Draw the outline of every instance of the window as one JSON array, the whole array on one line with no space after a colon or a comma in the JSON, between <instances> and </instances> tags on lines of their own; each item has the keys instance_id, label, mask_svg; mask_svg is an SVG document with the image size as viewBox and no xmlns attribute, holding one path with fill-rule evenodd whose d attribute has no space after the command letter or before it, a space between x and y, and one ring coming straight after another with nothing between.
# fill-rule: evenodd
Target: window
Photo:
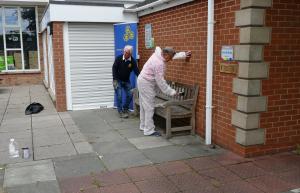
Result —
<instances>
[{"instance_id":1,"label":"window","mask_svg":"<svg viewBox=\"0 0 300 193\"><path fill-rule=\"evenodd\" d=\"M38 49L38 43L36 13L36 7L0 7L0 71L6 70L9 71L20 71L35 70L39 70Z\"/></svg>"},{"instance_id":2,"label":"window","mask_svg":"<svg viewBox=\"0 0 300 193\"><path fill-rule=\"evenodd\" d=\"M3 37L4 38L3 34L2 15L2 9L0 6L0 71L5 70L6 70L5 60L4 53L4 41Z\"/></svg>"},{"instance_id":3,"label":"window","mask_svg":"<svg viewBox=\"0 0 300 193\"><path fill-rule=\"evenodd\" d=\"M5 24L7 25L18 26L18 9L16 8L5 8Z\"/></svg>"}]
</instances>

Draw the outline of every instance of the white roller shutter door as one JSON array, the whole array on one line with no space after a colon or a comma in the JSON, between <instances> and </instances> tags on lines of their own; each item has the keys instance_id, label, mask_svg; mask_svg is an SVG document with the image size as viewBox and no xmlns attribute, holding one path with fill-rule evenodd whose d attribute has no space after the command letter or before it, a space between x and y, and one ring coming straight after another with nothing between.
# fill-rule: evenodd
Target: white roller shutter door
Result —
<instances>
[{"instance_id":1,"label":"white roller shutter door","mask_svg":"<svg viewBox=\"0 0 300 193\"><path fill-rule=\"evenodd\" d=\"M104 107L112 107L114 100L114 93L112 85L112 67L114 60L114 33L112 24L96 24L68 23L69 43L70 67L71 92L72 102L72 110L93 109Z\"/></svg>"}]
</instances>

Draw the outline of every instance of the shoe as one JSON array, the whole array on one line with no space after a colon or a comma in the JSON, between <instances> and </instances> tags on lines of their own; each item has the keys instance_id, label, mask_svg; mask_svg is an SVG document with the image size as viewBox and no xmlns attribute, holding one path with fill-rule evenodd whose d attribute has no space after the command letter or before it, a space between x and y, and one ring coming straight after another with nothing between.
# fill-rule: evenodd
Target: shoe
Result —
<instances>
[{"instance_id":1,"label":"shoe","mask_svg":"<svg viewBox=\"0 0 300 193\"><path fill-rule=\"evenodd\" d=\"M121 113L120 114L120 118L128 118L129 117L128 113L124 112L123 112Z\"/></svg>"},{"instance_id":2,"label":"shoe","mask_svg":"<svg viewBox=\"0 0 300 193\"><path fill-rule=\"evenodd\" d=\"M158 132L156 131L150 135L147 136L153 136L158 137L162 135Z\"/></svg>"}]
</instances>

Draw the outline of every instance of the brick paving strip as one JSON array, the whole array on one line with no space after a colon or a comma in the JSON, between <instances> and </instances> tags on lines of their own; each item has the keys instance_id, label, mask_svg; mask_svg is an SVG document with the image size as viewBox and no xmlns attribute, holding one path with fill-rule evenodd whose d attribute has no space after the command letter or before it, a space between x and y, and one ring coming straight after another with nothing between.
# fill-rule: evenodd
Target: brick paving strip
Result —
<instances>
[{"instance_id":1,"label":"brick paving strip","mask_svg":"<svg viewBox=\"0 0 300 193\"><path fill-rule=\"evenodd\" d=\"M259 159L245 159L237 156L232 153L228 152L221 155L196 158L191 159L154 164L146 166L136 167L113 171L107 171L80 176L61 178L59 180L62 193L79 193L83 192L88 193L180 193L269 193L298 193L296 189L300 187L300 157L292 153L286 153L273 156L269 156ZM291 166L284 169L286 163L291 163ZM262 161L270 163L268 165L262 164Z\"/></svg>"}]
</instances>

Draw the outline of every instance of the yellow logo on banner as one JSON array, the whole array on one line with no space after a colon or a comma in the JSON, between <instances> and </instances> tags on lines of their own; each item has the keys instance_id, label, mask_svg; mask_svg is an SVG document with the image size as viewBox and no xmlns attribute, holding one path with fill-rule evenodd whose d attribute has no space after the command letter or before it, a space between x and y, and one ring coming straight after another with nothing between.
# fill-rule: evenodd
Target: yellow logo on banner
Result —
<instances>
[{"instance_id":1,"label":"yellow logo on banner","mask_svg":"<svg viewBox=\"0 0 300 193\"><path fill-rule=\"evenodd\" d=\"M131 29L129 25L127 27L126 25L125 33L123 37L124 41L126 42L130 40L134 39L134 33Z\"/></svg>"}]
</instances>

